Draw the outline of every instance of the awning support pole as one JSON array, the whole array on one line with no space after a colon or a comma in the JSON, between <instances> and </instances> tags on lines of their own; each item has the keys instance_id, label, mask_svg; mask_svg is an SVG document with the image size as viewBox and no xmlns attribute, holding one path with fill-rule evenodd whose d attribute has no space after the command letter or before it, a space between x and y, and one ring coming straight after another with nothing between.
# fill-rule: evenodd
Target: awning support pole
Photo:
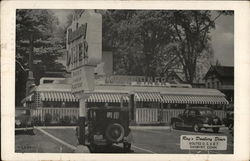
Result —
<instances>
[{"instance_id":1,"label":"awning support pole","mask_svg":"<svg viewBox=\"0 0 250 161\"><path fill-rule=\"evenodd\" d=\"M85 145L85 123L87 115L87 109L86 102L88 97L87 93L85 96L80 99L79 115L79 144L81 145Z\"/></svg>"}]
</instances>

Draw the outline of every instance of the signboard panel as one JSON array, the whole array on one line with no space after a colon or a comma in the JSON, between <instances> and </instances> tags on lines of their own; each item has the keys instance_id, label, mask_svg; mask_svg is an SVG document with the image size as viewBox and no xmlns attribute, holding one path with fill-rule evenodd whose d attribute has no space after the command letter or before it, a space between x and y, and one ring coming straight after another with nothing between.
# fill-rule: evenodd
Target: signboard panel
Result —
<instances>
[{"instance_id":1,"label":"signboard panel","mask_svg":"<svg viewBox=\"0 0 250 161\"><path fill-rule=\"evenodd\" d=\"M183 150L227 150L227 136L214 136L196 135L181 135L180 140L180 148Z\"/></svg>"},{"instance_id":2,"label":"signboard panel","mask_svg":"<svg viewBox=\"0 0 250 161\"><path fill-rule=\"evenodd\" d=\"M67 41L66 45L67 49L67 70L72 71L72 70L80 67L86 65L90 65L95 66L100 63L102 55L102 16L98 13L97 13L93 10L85 10L84 12L79 15L75 16L76 17L73 21L71 25L67 30L67 36L66 41Z\"/></svg>"},{"instance_id":3,"label":"signboard panel","mask_svg":"<svg viewBox=\"0 0 250 161\"><path fill-rule=\"evenodd\" d=\"M95 83L94 78L94 68L91 66L82 66L82 67L72 70L71 74L72 76L72 93L78 93L84 91L90 91L94 90Z\"/></svg>"},{"instance_id":4,"label":"signboard panel","mask_svg":"<svg viewBox=\"0 0 250 161\"><path fill-rule=\"evenodd\" d=\"M101 62L102 54L102 18L101 14L97 13L93 10L84 10L84 11L74 15L72 23L67 30L66 44L67 52L67 58L66 65L68 71L71 71L72 79L72 93L75 94L82 92L94 90L94 67Z\"/></svg>"}]
</instances>

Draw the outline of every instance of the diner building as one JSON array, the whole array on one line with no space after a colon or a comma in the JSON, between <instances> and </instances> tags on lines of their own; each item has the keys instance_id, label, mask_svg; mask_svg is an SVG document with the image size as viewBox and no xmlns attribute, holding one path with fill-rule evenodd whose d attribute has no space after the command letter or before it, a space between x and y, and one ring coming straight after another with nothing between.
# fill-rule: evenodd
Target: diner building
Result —
<instances>
[{"instance_id":1,"label":"diner building","mask_svg":"<svg viewBox=\"0 0 250 161\"><path fill-rule=\"evenodd\" d=\"M95 89L89 96L87 100L87 108L95 107L114 106L130 109L130 116L135 124L165 124L169 123L171 118L183 112L184 109L193 106L204 106L213 108L219 117L223 118L225 115L224 108L228 103L223 93L216 89L194 88L187 84L172 84L165 82L159 82L160 78L144 78L140 76L99 76L95 80ZM66 116L72 119L78 118L79 106L79 101L71 92L71 79L67 78L42 78L39 85L33 88L28 96L22 102L32 109L32 115L43 121L46 114L50 114L52 116L52 120L56 121Z\"/></svg>"}]
</instances>

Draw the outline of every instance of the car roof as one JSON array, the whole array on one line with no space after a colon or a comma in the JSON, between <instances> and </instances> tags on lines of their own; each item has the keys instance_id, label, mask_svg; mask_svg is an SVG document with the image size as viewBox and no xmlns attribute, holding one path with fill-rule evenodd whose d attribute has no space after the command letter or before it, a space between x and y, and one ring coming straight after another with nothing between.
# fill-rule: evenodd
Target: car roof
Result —
<instances>
[{"instance_id":1,"label":"car roof","mask_svg":"<svg viewBox=\"0 0 250 161\"><path fill-rule=\"evenodd\" d=\"M213 109L206 107L189 107L188 110L194 109L195 110L213 110Z\"/></svg>"}]
</instances>

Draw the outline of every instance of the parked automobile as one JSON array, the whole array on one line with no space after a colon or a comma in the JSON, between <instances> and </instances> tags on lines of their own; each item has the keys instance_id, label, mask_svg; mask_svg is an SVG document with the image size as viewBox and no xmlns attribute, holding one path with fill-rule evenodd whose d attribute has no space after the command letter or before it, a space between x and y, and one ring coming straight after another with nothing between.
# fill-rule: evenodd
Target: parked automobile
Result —
<instances>
[{"instance_id":1,"label":"parked automobile","mask_svg":"<svg viewBox=\"0 0 250 161\"><path fill-rule=\"evenodd\" d=\"M123 148L125 152L130 151L131 146L132 136L131 131L129 127L129 112L126 108L125 110L121 108L117 107L93 107L88 109L88 113L86 125L86 129L85 138L86 138L85 143L90 149L90 151L95 152L101 147L105 147L108 148L113 144L117 144L121 143L123 144ZM79 128L76 129L76 134L79 141Z\"/></svg>"},{"instance_id":2,"label":"parked automobile","mask_svg":"<svg viewBox=\"0 0 250 161\"><path fill-rule=\"evenodd\" d=\"M27 132L31 134L35 134L33 123L32 119L30 115L30 110L25 108L23 108L17 109L16 107L15 114L15 132L18 131L22 131Z\"/></svg>"},{"instance_id":3,"label":"parked automobile","mask_svg":"<svg viewBox=\"0 0 250 161\"><path fill-rule=\"evenodd\" d=\"M212 132L218 133L221 126L222 126L222 122L218 116L216 116L213 110L209 108L205 107L193 107L191 108L185 109L184 112L177 117L175 117L171 118L171 124L173 129L179 128L182 127L192 128L193 130L193 131L197 132L201 130L203 128L207 129L210 128L214 131Z\"/></svg>"},{"instance_id":4,"label":"parked automobile","mask_svg":"<svg viewBox=\"0 0 250 161\"><path fill-rule=\"evenodd\" d=\"M228 127L229 130L232 130L234 126L234 111L227 111L226 114L226 118L223 119L223 123L224 123L226 127Z\"/></svg>"}]
</instances>

